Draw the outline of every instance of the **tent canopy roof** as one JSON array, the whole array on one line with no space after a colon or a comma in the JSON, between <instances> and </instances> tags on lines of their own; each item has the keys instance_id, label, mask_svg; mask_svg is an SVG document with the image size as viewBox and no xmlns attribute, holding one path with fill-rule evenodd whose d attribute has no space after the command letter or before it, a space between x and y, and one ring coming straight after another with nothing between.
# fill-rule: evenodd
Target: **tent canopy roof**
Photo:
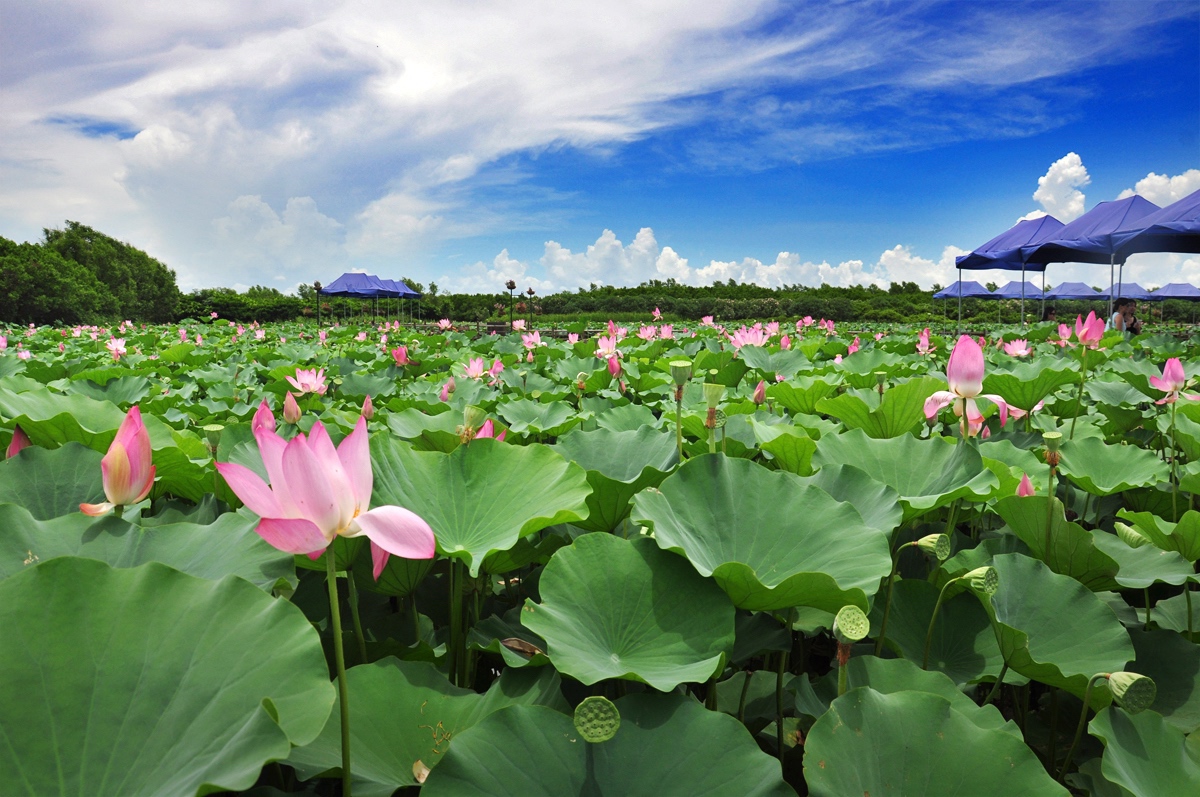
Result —
<instances>
[{"instance_id":1,"label":"tent canopy roof","mask_svg":"<svg viewBox=\"0 0 1200 797\"><path fill-rule=\"evenodd\" d=\"M384 279L361 272L345 272L330 284L320 288L320 295L359 298L413 298L421 296L402 282Z\"/></svg>"},{"instance_id":2,"label":"tent canopy roof","mask_svg":"<svg viewBox=\"0 0 1200 797\"><path fill-rule=\"evenodd\" d=\"M961 298L971 298L992 297L993 294L984 287L975 281L958 281L934 294L933 298L959 298L961 293Z\"/></svg>"},{"instance_id":3,"label":"tent canopy roof","mask_svg":"<svg viewBox=\"0 0 1200 797\"><path fill-rule=\"evenodd\" d=\"M1099 292L1082 282L1065 282L1047 291L1045 295L1046 299L1076 300L1097 299L1107 298L1106 294Z\"/></svg>"},{"instance_id":4,"label":"tent canopy roof","mask_svg":"<svg viewBox=\"0 0 1200 797\"><path fill-rule=\"evenodd\" d=\"M1139 252L1161 252L1200 253L1200 190L1158 211L1143 217L1132 228L1123 228L1112 234L1120 257Z\"/></svg>"},{"instance_id":5,"label":"tent canopy roof","mask_svg":"<svg viewBox=\"0 0 1200 797\"><path fill-rule=\"evenodd\" d=\"M1200 289L1188 283L1171 283L1161 287L1152 293L1153 298L1158 300L1175 299L1183 299L1195 301L1200 301Z\"/></svg>"},{"instance_id":6,"label":"tent canopy roof","mask_svg":"<svg viewBox=\"0 0 1200 797\"><path fill-rule=\"evenodd\" d=\"M1021 221L1008 230L995 237L969 254L956 258L956 266L961 269L986 269L1027 270L1045 271L1045 264L1025 266L1022 255L1022 247L1035 245L1051 238L1065 225L1052 216L1045 215L1040 217Z\"/></svg>"},{"instance_id":7,"label":"tent canopy roof","mask_svg":"<svg viewBox=\"0 0 1200 797\"><path fill-rule=\"evenodd\" d=\"M1159 210L1158 206L1138 195L1134 195L1127 198L1099 203L1091 210L1063 227L1051 238L1038 244L1023 247L1023 253L1029 263L1076 262L1106 264L1111 263L1116 251L1114 236L1116 231L1138 225L1139 221ZM1117 257L1119 261L1124 262L1124 257Z\"/></svg>"}]
</instances>

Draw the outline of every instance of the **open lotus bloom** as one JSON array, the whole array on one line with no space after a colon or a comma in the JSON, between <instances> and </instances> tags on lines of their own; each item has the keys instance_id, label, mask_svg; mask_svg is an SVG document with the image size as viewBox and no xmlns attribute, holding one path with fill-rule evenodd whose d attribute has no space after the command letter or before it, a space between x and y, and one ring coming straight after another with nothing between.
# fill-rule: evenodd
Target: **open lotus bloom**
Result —
<instances>
[{"instance_id":1,"label":"open lotus bloom","mask_svg":"<svg viewBox=\"0 0 1200 797\"><path fill-rule=\"evenodd\" d=\"M1032 353L1027 340L1021 339L1003 343L1003 349L1005 353L1011 356L1016 357L1028 356Z\"/></svg>"},{"instance_id":2,"label":"open lotus bloom","mask_svg":"<svg viewBox=\"0 0 1200 797\"><path fill-rule=\"evenodd\" d=\"M1077 316L1075 328L1075 335L1080 344L1091 348L1095 348L1103 336L1105 330L1103 320L1097 318L1094 311L1089 313L1086 320L1081 316Z\"/></svg>"},{"instance_id":3,"label":"open lotus bloom","mask_svg":"<svg viewBox=\"0 0 1200 797\"><path fill-rule=\"evenodd\" d=\"M308 435L300 434L286 441L262 423L254 433L270 480L269 486L254 470L234 463L217 463L216 467L239 499L261 518L255 531L278 550L317 558L339 535L347 537L367 536L371 544L374 577L378 578L391 554L411 559L429 559L435 555L435 538L428 524L413 512L393 505L368 510L374 484L365 419L360 417L352 433L335 448L322 423L317 420Z\"/></svg>"},{"instance_id":4,"label":"open lotus bloom","mask_svg":"<svg viewBox=\"0 0 1200 797\"><path fill-rule=\"evenodd\" d=\"M936 392L925 401L924 408L926 417L932 419L943 408L952 404L955 415L965 419L964 436L973 436L982 428L983 418L974 399L980 397L988 399L997 405L1002 426L1007 422L1008 406L1002 397L992 394L981 394L985 365L982 350L977 342L966 334L959 338L950 355L946 370L950 390Z\"/></svg>"},{"instance_id":5,"label":"open lotus bloom","mask_svg":"<svg viewBox=\"0 0 1200 797\"><path fill-rule=\"evenodd\" d=\"M148 495L153 485L156 467L152 464L152 451L148 433L141 418L139 406L133 406L126 415L114 439L101 463L103 489L108 501L97 504L80 504L80 511L91 516L103 515L116 507L138 503Z\"/></svg>"},{"instance_id":6,"label":"open lotus bloom","mask_svg":"<svg viewBox=\"0 0 1200 797\"><path fill-rule=\"evenodd\" d=\"M1179 358L1169 358L1164 365L1162 378L1154 376L1149 377L1149 384L1168 395L1154 403L1159 405L1175 403L1188 382ZM1200 395L1182 394L1185 398L1193 400L1200 399Z\"/></svg>"},{"instance_id":7,"label":"open lotus bloom","mask_svg":"<svg viewBox=\"0 0 1200 797\"><path fill-rule=\"evenodd\" d=\"M307 370L298 369L294 376L285 377L290 384L295 388L298 394L314 393L320 395L325 395L327 388L324 369L311 369Z\"/></svg>"}]
</instances>

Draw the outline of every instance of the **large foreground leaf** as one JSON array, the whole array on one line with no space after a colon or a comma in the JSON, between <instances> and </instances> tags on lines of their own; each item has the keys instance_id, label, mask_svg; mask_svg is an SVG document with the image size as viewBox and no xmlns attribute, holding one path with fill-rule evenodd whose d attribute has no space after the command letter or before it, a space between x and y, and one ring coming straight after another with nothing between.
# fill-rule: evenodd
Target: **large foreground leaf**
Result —
<instances>
[{"instance_id":1,"label":"large foreground leaf","mask_svg":"<svg viewBox=\"0 0 1200 797\"><path fill-rule=\"evenodd\" d=\"M164 797L250 788L265 762L287 756L292 744L305 744L317 736L332 707L334 692L317 634L296 605L273 598L241 579L201 580L156 563L122 571L89 559L61 558L41 564L0 583L0 669L5 675L0 701L0 793L7 795L155 795Z\"/></svg>"},{"instance_id":2,"label":"large foreground leaf","mask_svg":"<svg viewBox=\"0 0 1200 797\"><path fill-rule=\"evenodd\" d=\"M778 761L762 753L742 724L726 714L709 711L688 696L637 694L615 701L621 716L620 728L611 740L596 744L586 743L575 730L571 718L546 708L518 706L498 711L456 738L439 766L433 770L422 792L423 797L456 797L460 795L490 795L494 797L583 797L588 794L615 797L662 797L667 794L694 797L794 797L795 792L783 782Z\"/></svg>"},{"instance_id":3,"label":"large foreground leaf","mask_svg":"<svg viewBox=\"0 0 1200 797\"><path fill-rule=\"evenodd\" d=\"M17 456L0 463L0 503L21 503L36 519L45 520L63 515L79 513L80 503L94 503L105 500L101 474L102 454L75 442L70 442L53 451L32 445L20 452Z\"/></svg>"},{"instance_id":4,"label":"large foreground leaf","mask_svg":"<svg viewBox=\"0 0 1200 797\"><path fill-rule=\"evenodd\" d=\"M959 797L1067 797L1067 790L1053 781L1028 745L1003 730L982 728L944 698L927 692L907 691L886 694L864 687L852 690L833 702L829 711L816 722L805 741L804 776L814 797L847 797L851 795L887 795L891 797L931 797L938 794Z\"/></svg>"},{"instance_id":5,"label":"large foreground leaf","mask_svg":"<svg viewBox=\"0 0 1200 797\"><path fill-rule=\"evenodd\" d=\"M850 504L839 502L822 490L789 473L769 470L752 462L715 455L699 456L688 461L662 483L659 491L646 491L635 497L633 521L653 530L658 545L685 555L703 576L712 576L740 608L759 610L807 606L835 612L850 602L867 611L868 600L890 568L887 538L868 525Z\"/></svg>"},{"instance_id":6,"label":"large foreground leaf","mask_svg":"<svg viewBox=\"0 0 1200 797\"><path fill-rule=\"evenodd\" d=\"M1196 738L1186 739L1181 731L1169 724L1156 711L1146 711L1133 715L1110 706L1100 711L1089 725L1089 732L1106 743L1101 770L1104 777L1126 789L1137 797L1160 797L1195 794L1200 780L1200 744Z\"/></svg>"},{"instance_id":7,"label":"large foreground leaf","mask_svg":"<svg viewBox=\"0 0 1200 797\"><path fill-rule=\"evenodd\" d=\"M1169 479L1169 468L1153 451L1130 445L1106 445L1102 440L1094 438L1084 438L1064 442L1061 455L1060 472L1082 489L1094 495L1105 496L1139 487L1152 486Z\"/></svg>"},{"instance_id":8,"label":"large foreground leaf","mask_svg":"<svg viewBox=\"0 0 1200 797\"><path fill-rule=\"evenodd\" d=\"M559 439L553 448L569 461L575 462L587 471L587 480L593 491L587 498L588 518L575 524L592 531L612 531L629 515L631 498L644 488L658 485L678 463L675 437L648 427L642 427L635 431L613 431L606 429L573 432Z\"/></svg>"},{"instance_id":9,"label":"large foreground leaf","mask_svg":"<svg viewBox=\"0 0 1200 797\"><path fill-rule=\"evenodd\" d=\"M719 587L701 576L683 559L660 549L648 537L630 541L597 532L580 537L574 544L554 554L539 581L540 605L527 600L521 623L546 640L550 658L556 669L589 685L607 678L625 678L641 681L666 692L685 682L704 682L719 672L734 641L734 607Z\"/></svg>"},{"instance_id":10,"label":"large foreground leaf","mask_svg":"<svg viewBox=\"0 0 1200 797\"><path fill-rule=\"evenodd\" d=\"M881 399L875 401L873 406L858 396L848 393L824 399L817 403L816 410L821 413L838 417L849 429L861 429L871 438L893 438L907 433L924 420L923 406L926 399L939 390L944 389L945 383L940 379L929 377L915 378L885 390Z\"/></svg>"}]
</instances>

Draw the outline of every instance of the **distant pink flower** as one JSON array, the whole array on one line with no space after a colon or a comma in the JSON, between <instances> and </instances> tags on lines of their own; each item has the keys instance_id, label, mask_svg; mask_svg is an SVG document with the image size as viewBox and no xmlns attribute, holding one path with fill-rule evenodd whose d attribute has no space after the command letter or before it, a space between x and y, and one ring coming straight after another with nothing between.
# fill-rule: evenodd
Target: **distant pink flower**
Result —
<instances>
[{"instance_id":1,"label":"distant pink flower","mask_svg":"<svg viewBox=\"0 0 1200 797\"><path fill-rule=\"evenodd\" d=\"M875 334L874 338L877 343L879 341L884 337L884 333L880 332Z\"/></svg>"},{"instance_id":2,"label":"distant pink flower","mask_svg":"<svg viewBox=\"0 0 1200 797\"><path fill-rule=\"evenodd\" d=\"M528 333L521 334L522 343L529 350L545 345L541 339L539 331L535 330Z\"/></svg>"},{"instance_id":3,"label":"distant pink flower","mask_svg":"<svg viewBox=\"0 0 1200 797\"><path fill-rule=\"evenodd\" d=\"M567 337L568 344L573 345L579 342L579 335L576 333L569 333Z\"/></svg>"},{"instance_id":4,"label":"distant pink flower","mask_svg":"<svg viewBox=\"0 0 1200 797\"><path fill-rule=\"evenodd\" d=\"M292 393L288 391L285 398L283 408L283 417L286 422L294 425L298 423L301 417L301 410Z\"/></svg>"},{"instance_id":5,"label":"distant pink flower","mask_svg":"<svg viewBox=\"0 0 1200 797\"><path fill-rule=\"evenodd\" d=\"M526 329L526 323L525 319L516 319L512 321L512 331L520 331Z\"/></svg>"},{"instance_id":6,"label":"distant pink flower","mask_svg":"<svg viewBox=\"0 0 1200 797\"><path fill-rule=\"evenodd\" d=\"M1016 495L1022 497L1029 497L1035 495L1035 490L1027 474L1024 474L1018 486Z\"/></svg>"},{"instance_id":7,"label":"distant pink flower","mask_svg":"<svg viewBox=\"0 0 1200 797\"><path fill-rule=\"evenodd\" d=\"M456 388L455 380L451 376L446 383L444 383L439 393L439 397L441 401L446 402L449 398Z\"/></svg>"},{"instance_id":8,"label":"distant pink flower","mask_svg":"<svg viewBox=\"0 0 1200 797\"><path fill-rule=\"evenodd\" d=\"M621 372L621 367L619 359L615 356L608 357L608 364L607 364L609 373L614 377L618 376Z\"/></svg>"},{"instance_id":9,"label":"distant pink flower","mask_svg":"<svg viewBox=\"0 0 1200 797\"><path fill-rule=\"evenodd\" d=\"M217 463L216 468L242 502L260 518L256 531L266 541L281 551L317 558L339 536L351 537L366 536L370 541L375 579L381 574L391 554L410 559L431 559L435 553L435 536L426 522L410 511L393 505L369 509L374 484L365 418L360 416L353 431L335 448L320 420L314 423L308 435L299 434L287 441L260 425L255 435L271 485L248 467L232 463Z\"/></svg>"},{"instance_id":10,"label":"distant pink flower","mask_svg":"<svg viewBox=\"0 0 1200 797\"><path fill-rule=\"evenodd\" d=\"M437 325L440 330L445 331L451 329L452 325L451 321L447 318L443 318L438 321Z\"/></svg>"},{"instance_id":11,"label":"distant pink flower","mask_svg":"<svg viewBox=\"0 0 1200 797\"><path fill-rule=\"evenodd\" d=\"M839 364L839 365L843 362L843 358L841 354L837 354L839 355L835 355L834 362L835 364Z\"/></svg>"},{"instance_id":12,"label":"distant pink flower","mask_svg":"<svg viewBox=\"0 0 1200 797\"><path fill-rule=\"evenodd\" d=\"M311 369L307 370L298 369L294 376L286 377L287 381L295 388L298 394L302 395L312 393L319 395L325 395L327 388L324 369Z\"/></svg>"},{"instance_id":13,"label":"distant pink flower","mask_svg":"<svg viewBox=\"0 0 1200 797\"><path fill-rule=\"evenodd\" d=\"M239 324L236 328L238 336L244 335L245 331L245 327L244 326Z\"/></svg>"},{"instance_id":14,"label":"distant pink flower","mask_svg":"<svg viewBox=\"0 0 1200 797\"><path fill-rule=\"evenodd\" d=\"M1178 358L1169 358L1164 365L1162 377L1153 376L1149 377L1149 384L1168 395L1154 403L1158 405L1175 403L1180 395L1191 400L1200 399L1200 396L1185 394L1181 393L1188 381L1183 369L1181 362Z\"/></svg>"},{"instance_id":15,"label":"distant pink flower","mask_svg":"<svg viewBox=\"0 0 1200 797\"><path fill-rule=\"evenodd\" d=\"M91 516L103 515L115 507L139 503L148 495L153 485L155 472L149 435L142 420L139 407L135 405L127 413L101 463L103 487L107 501L99 504L80 504L80 511Z\"/></svg>"},{"instance_id":16,"label":"distant pink flower","mask_svg":"<svg viewBox=\"0 0 1200 797\"><path fill-rule=\"evenodd\" d=\"M106 348L110 353L114 361L118 361L120 357L126 354L125 340L120 338L110 338L106 344Z\"/></svg>"},{"instance_id":17,"label":"distant pink flower","mask_svg":"<svg viewBox=\"0 0 1200 797\"><path fill-rule=\"evenodd\" d=\"M860 349L860 341L858 336L855 336L852 342L848 348L847 355L851 355L858 352Z\"/></svg>"},{"instance_id":18,"label":"distant pink flower","mask_svg":"<svg viewBox=\"0 0 1200 797\"><path fill-rule=\"evenodd\" d=\"M781 373L776 373L775 381L778 382L776 383L785 381L785 376Z\"/></svg>"},{"instance_id":19,"label":"distant pink flower","mask_svg":"<svg viewBox=\"0 0 1200 797\"><path fill-rule=\"evenodd\" d=\"M263 340L265 337L265 331L261 329L257 329L254 334L255 340Z\"/></svg>"},{"instance_id":20,"label":"distant pink flower","mask_svg":"<svg viewBox=\"0 0 1200 797\"><path fill-rule=\"evenodd\" d=\"M654 340L657 336L658 331L656 326L652 325L644 325L639 328L637 337L643 340L649 341Z\"/></svg>"},{"instance_id":21,"label":"distant pink flower","mask_svg":"<svg viewBox=\"0 0 1200 797\"><path fill-rule=\"evenodd\" d=\"M326 330L319 330L318 334L318 338L321 345L325 345L328 337L328 334Z\"/></svg>"},{"instance_id":22,"label":"distant pink flower","mask_svg":"<svg viewBox=\"0 0 1200 797\"><path fill-rule=\"evenodd\" d=\"M390 352L397 366L404 366L409 364L408 350L406 346L400 346Z\"/></svg>"},{"instance_id":23,"label":"distant pink flower","mask_svg":"<svg viewBox=\"0 0 1200 797\"><path fill-rule=\"evenodd\" d=\"M963 419L963 437L975 435L982 425L983 419L974 398L985 397L997 405L1002 426L1007 422L1008 406L1004 399L997 395L981 393L985 364L982 350L975 340L964 334L959 339L950 355L946 371L950 390L936 392L925 401L924 411L927 418L934 418L941 409L952 404L955 415Z\"/></svg>"},{"instance_id":24,"label":"distant pink flower","mask_svg":"<svg viewBox=\"0 0 1200 797\"><path fill-rule=\"evenodd\" d=\"M766 333L769 337L773 337L779 334L780 326L779 322L775 321L770 321L765 326Z\"/></svg>"},{"instance_id":25,"label":"distant pink flower","mask_svg":"<svg viewBox=\"0 0 1200 797\"><path fill-rule=\"evenodd\" d=\"M710 327L714 326L714 318L712 315L708 315L701 318L700 325Z\"/></svg>"},{"instance_id":26,"label":"distant pink flower","mask_svg":"<svg viewBox=\"0 0 1200 797\"><path fill-rule=\"evenodd\" d=\"M210 313L210 318L215 319L218 317L218 312L214 311Z\"/></svg>"},{"instance_id":27,"label":"distant pink flower","mask_svg":"<svg viewBox=\"0 0 1200 797\"><path fill-rule=\"evenodd\" d=\"M58 345L58 349L60 353L64 352L65 351L65 347L64 343L60 342Z\"/></svg>"},{"instance_id":28,"label":"distant pink flower","mask_svg":"<svg viewBox=\"0 0 1200 797\"><path fill-rule=\"evenodd\" d=\"M0 353L6 350L8 346L8 341L6 336L0 335Z\"/></svg>"},{"instance_id":29,"label":"distant pink flower","mask_svg":"<svg viewBox=\"0 0 1200 797\"><path fill-rule=\"evenodd\" d=\"M188 337L188 333L185 327L180 327L178 331L181 342L186 342Z\"/></svg>"},{"instance_id":30,"label":"distant pink flower","mask_svg":"<svg viewBox=\"0 0 1200 797\"><path fill-rule=\"evenodd\" d=\"M791 338L785 333L780 340L780 348L786 350L790 349L791 343Z\"/></svg>"},{"instance_id":31,"label":"distant pink flower","mask_svg":"<svg viewBox=\"0 0 1200 797\"><path fill-rule=\"evenodd\" d=\"M1080 344L1092 348L1096 348L1104 333L1104 322L1095 315L1092 310L1085 321L1081 316L1077 316L1075 328L1076 338Z\"/></svg>"},{"instance_id":32,"label":"distant pink flower","mask_svg":"<svg viewBox=\"0 0 1200 797\"><path fill-rule=\"evenodd\" d=\"M27 350L18 350L17 356L19 360L28 360L32 358L32 353Z\"/></svg>"},{"instance_id":33,"label":"distant pink flower","mask_svg":"<svg viewBox=\"0 0 1200 797\"><path fill-rule=\"evenodd\" d=\"M673 325L665 324L659 328L659 338L665 340L674 340L674 334Z\"/></svg>"},{"instance_id":34,"label":"distant pink flower","mask_svg":"<svg viewBox=\"0 0 1200 797\"><path fill-rule=\"evenodd\" d=\"M198 333L195 337L195 346L203 346L203 337Z\"/></svg>"},{"instance_id":35,"label":"distant pink flower","mask_svg":"<svg viewBox=\"0 0 1200 797\"><path fill-rule=\"evenodd\" d=\"M1015 357L1020 357L1027 356L1032 354L1032 350L1029 346L1028 341L1024 339L1018 339L1003 344L1003 349L1006 354Z\"/></svg>"},{"instance_id":36,"label":"distant pink flower","mask_svg":"<svg viewBox=\"0 0 1200 797\"><path fill-rule=\"evenodd\" d=\"M929 339L930 337L930 332L929 328L925 328L918 336L917 349L918 354L925 356L935 351L937 347L931 347Z\"/></svg>"},{"instance_id":37,"label":"distant pink flower","mask_svg":"<svg viewBox=\"0 0 1200 797\"><path fill-rule=\"evenodd\" d=\"M488 370L489 375L494 378L498 376L504 369L504 364L497 358Z\"/></svg>"},{"instance_id":38,"label":"distant pink flower","mask_svg":"<svg viewBox=\"0 0 1200 797\"><path fill-rule=\"evenodd\" d=\"M756 325L755 327L748 328L744 326L740 327L730 338L730 343L736 350L746 346L760 347L765 346L768 341L768 336L764 330Z\"/></svg>"},{"instance_id":39,"label":"distant pink flower","mask_svg":"<svg viewBox=\"0 0 1200 797\"><path fill-rule=\"evenodd\" d=\"M465 369L465 375L470 378L481 379L485 371L483 363L483 357L470 359Z\"/></svg>"},{"instance_id":40,"label":"distant pink flower","mask_svg":"<svg viewBox=\"0 0 1200 797\"><path fill-rule=\"evenodd\" d=\"M18 424L14 428L13 436L6 451L6 459L14 457L23 449L31 445L31 441L27 435Z\"/></svg>"},{"instance_id":41,"label":"distant pink flower","mask_svg":"<svg viewBox=\"0 0 1200 797\"><path fill-rule=\"evenodd\" d=\"M661 321L662 318L662 314L659 308L656 306L653 311L652 316L655 321Z\"/></svg>"},{"instance_id":42,"label":"distant pink flower","mask_svg":"<svg viewBox=\"0 0 1200 797\"><path fill-rule=\"evenodd\" d=\"M766 398L766 388L765 381L760 380L753 392L752 400L756 405L760 405L764 403Z\"/></svg>"},{"instance_id":43,"label":"distant pink flower","mask_svg":"<svg viewBox=\"0 0 1200 797\"><path fill-rule=\"evenodd\" d=\"M806 316L796 322L796 330L798 333L802 333L804 329L813 325L814 321L811 316Z\"/></svg>"},{"instance_id":44,"label":"distant pink flower","mask_svg":"<svg viewBox=\"0 0 1200 797\"><path fill-rule=\"evenodd\" d=\"M359 331L355 337L355 341L362 342L366 340L367 334L365 331Z\"/></svg>"},{"instance_id":45,"label":"distant pink flower","mask_svg":"<svg viewBox=\"0 0 1200 797\"><path fill-rule=\"evenodd\" d=\"M1061 347L1065 347L1071 345L1070 340L1072 336L1072 329L1066 324L1060 324L1058 328L1059 339L1052 342Z\"/></svg>"}]
</instances>

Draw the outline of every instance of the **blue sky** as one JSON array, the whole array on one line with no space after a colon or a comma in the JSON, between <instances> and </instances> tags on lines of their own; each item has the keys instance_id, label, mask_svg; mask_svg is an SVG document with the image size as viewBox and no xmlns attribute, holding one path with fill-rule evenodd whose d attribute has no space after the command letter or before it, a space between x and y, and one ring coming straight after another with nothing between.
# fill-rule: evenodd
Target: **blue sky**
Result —
<instances>
[{"instance_id":1,"label":"blue sky","mask_svg":"<svg viewBox=\"0 0 1200 797\"><path fill-rule=\"evenodd\" d=\"M952 257L982 243L1030 212L1050 211L1064 220L1131 190L1161 204L1200 188L1200 7L1194 2L1019 2L797 3L647 0L603 4L536 0L415 5L266 0L253 8L222 0L156 11L131 2L65 2L15 7L0 30L0 187L0 235L28 241L68 217L132 242L176 268L182 287L264 284L285 289L355 268L437 282L446 290L495 290L509 277L543 291L671 277L696 284L731 278L773 285L913 280L925 286L953 280ZM1145 283L1200 279L1200 257L1145 255L1130 260L1130 276ZM1049 280L1104 281L1086 266L1052 266Z\"/></svg>"}]
</instances>

